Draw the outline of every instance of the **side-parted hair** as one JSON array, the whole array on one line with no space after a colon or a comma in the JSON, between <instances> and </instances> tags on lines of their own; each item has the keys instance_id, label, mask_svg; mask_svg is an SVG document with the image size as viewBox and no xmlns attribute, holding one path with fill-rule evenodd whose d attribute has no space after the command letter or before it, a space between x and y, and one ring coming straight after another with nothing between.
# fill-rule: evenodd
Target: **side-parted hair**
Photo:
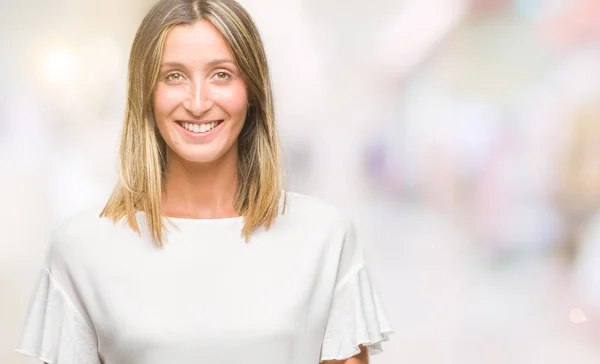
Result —
<instances>
[{"instance_id":1,"label":"side-parted hair","mask_svg":"<svg viewBox=\"0 0 600 364\"><path fill-rule=\"evenodd\" d=\"M142 22L136 34L131 50L128 73L128 96L119 154L120 174L118 183L100 215L116 222L124 218L133 230L140 233L136 215L140 211L146 214L150 236L158 246L163 246L166 226L161 207L163 183L166 172L166 144L158 130L153 110L152 95L159 76L159 71L165 40L169 31L175 26L189 24L202 20L209 21L217 28L225 40L244 79L248 94L249 110L238 141L238 187L234 209L245 219L242 234L247 241L254 231L262 226L268 229L279 214L281 197L285 203L285 193L282 197L283 171L281 164L279 138L276 130L271 81L263 44L255 24L244 8L234 0L161 0L151 9Z\"/></svg>"}]
</instances>

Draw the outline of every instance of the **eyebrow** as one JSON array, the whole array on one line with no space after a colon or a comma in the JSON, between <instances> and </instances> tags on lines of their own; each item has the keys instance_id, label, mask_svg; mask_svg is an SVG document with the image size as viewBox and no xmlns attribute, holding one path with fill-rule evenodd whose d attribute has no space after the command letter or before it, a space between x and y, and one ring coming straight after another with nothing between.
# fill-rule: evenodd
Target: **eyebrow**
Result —
<instances>
[{"instance_id":1,"label":"eyebrow","mask_svg":"<svg viewBox=\"0 0 600 364\"><path fill-rule=\"evenodd\" d=\"M213 67L222 64L227 63L231 64L235 66L235 62L233 60L227 59L216 59L211 61L206 65ZM161 67L174 67L185 68L185 65L179 62L165 62L161 64Z\"/></svg>"},{"instance_id":2,"label":"eyebrow","mask_svg":"<svg viewBox=\"0 0 600 364\"><path fill-rule=\"evenodd\" d=\"M209 62L208 64L212 66L213 66L225 63L229 63L233 65L235 65L235 63L233 60L227 59L216 59L214 60Z\"/></svg>"}]
</instances>

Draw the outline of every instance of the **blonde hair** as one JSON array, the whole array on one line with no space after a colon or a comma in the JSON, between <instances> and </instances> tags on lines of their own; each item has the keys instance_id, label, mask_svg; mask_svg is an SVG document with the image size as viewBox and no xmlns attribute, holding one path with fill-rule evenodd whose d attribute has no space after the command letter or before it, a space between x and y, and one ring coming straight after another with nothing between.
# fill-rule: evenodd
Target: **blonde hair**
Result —
<instances>
[{"instance_id":1,"label":"blonde hair","mask_svg":"<svg viewBox=\"0 0 600 364\"><path fill-rule=\"evenodd\" d=\"M249 110L238 141L239 160L238 165L238 187L235 204L236 211L244 217L243 235L247 241L252 233L261 226L268 229L278 215L283 182L283 170L280 159L279 140L276 128L271 84L268 66L263 44L255 24L245 9L234 0L161 0L151 9L142 22L135 36L130 55L128 77L128 98L120 148L120 179L100 215L116 222L124 218L133 231L140 232L136 216L138 210L146 214L149 232L154 242L159 246L163 246L165 226L161 208L161 198L166 167L166 145L157 128L152 105L152 94L158 79L160 64L166 36L173 27L184 24L192 24L201 20L207 20L219 30L229 47L245 82L248 93Z\"/></svg>"}]
</instances>

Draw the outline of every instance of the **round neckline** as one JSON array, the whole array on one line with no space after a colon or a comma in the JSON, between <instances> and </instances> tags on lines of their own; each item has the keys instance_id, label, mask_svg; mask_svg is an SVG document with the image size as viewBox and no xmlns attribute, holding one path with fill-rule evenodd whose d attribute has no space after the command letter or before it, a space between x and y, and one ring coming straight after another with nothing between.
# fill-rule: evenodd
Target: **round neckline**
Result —
<instances>
[{"instance_id":1,"label":"round neckline","mask_svg":"<svg viewBox=\"0 0 600 364\"><path fill-rule=\"evenodd\" d=\"M173 223L179 224L198 225L224 224L228 223L243 222L244 218L245 217L241 215L232 217L216 218L194 218L178 217L174 217L163 215L162 214L162 218ZM138 211L136 215L143 217L146 221L146 214L142 211Z\"/></svg>"},{"instance_id":2,"label":"round neckline","mask_svg":"<svg viewBox=\"0 0 600 364\"><path fill-rule=\"evenodd\" d=\"M176 217L172 217L164 215L162 217L173 222L182 223L196 223L200 224L221 223L240 221L243 221L244 216L227 217L219 218L196 218Z\"/></svg>"}]
</instances>

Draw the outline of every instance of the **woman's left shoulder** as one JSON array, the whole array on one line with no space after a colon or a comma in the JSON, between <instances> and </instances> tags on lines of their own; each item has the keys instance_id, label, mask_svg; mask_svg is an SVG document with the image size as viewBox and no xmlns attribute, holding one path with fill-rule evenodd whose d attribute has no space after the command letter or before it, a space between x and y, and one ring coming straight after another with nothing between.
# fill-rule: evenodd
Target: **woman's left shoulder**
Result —
<instances>
[{"instance_id":1,"label":"woman's left shoulder","mask_svg":"<svg viewBox=\"0 0 600 364\"><path fill-rule=\"evenodd\" d=\"M285 197L285 208L282 215L288 220L293 222L305 224L308 227L326 226L330 228L344 230L350 225L350 219L338 208L326 200L316 196L302 194L294 192L286 192Z\"/></svg>"}]
</instances>

